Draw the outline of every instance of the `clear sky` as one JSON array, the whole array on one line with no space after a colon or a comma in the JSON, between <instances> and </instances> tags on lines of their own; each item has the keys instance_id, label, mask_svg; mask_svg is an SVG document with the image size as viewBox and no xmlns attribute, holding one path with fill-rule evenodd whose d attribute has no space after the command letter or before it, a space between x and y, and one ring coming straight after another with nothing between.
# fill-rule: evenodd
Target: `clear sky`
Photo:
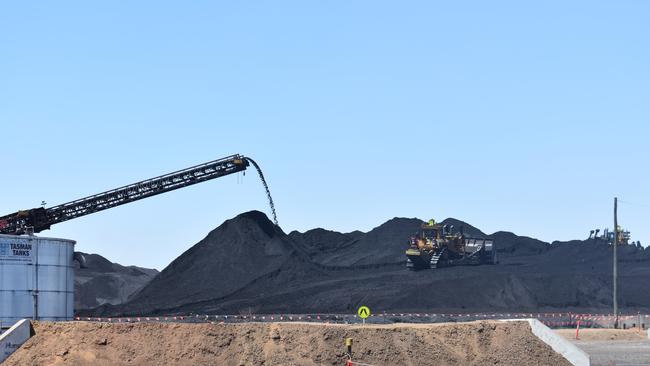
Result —
<instances>
[{"instance_id":1,"label":"clear sky","mask_svg":"<svg viewBox=\"0 0 650 366\"><path fill-rule=\"evenodd\" d=\"M441 2L383 1L141 1L17 2L0 4L0 124L2 163L0 174L0 214L38 206L43 199L50 206L235 153L251 156L262 165L273 193L281 225L285 232L321 227L338 231L369 230L393 217L460 218L489 233L503 229L545 240L585 238L591 228L612 226L613 196L621 197L620 220L642 244L650 243L649 145L650 129L650 1ZM253 208L269 213L264 193L252 169L243 177L230 176L57 225L43 235L77 239L77 250L102 254L113 261L161 269L226 219Z\"/></svg>"}]
</instances>

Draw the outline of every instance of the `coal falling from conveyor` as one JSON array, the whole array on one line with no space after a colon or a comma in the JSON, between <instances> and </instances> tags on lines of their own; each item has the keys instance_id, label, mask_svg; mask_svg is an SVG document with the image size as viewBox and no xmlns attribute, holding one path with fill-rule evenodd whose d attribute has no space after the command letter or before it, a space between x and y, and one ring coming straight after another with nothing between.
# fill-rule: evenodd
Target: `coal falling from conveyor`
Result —
<instances>
[{"instance_id":1,"label":"coal falling from conveyor","mask_svg":"<svg viewBox=\"0 0 650 366\"><path fill-rule=\"evenodd\" d=\"M278 222L274 204L269 188L262 171L259 165L252 159L248 157L244 158L251 163L256 169L260 178L261 181L265 189L271 210L272 215L273 217L273 221L276 226L278 226Z\"/></svg>"}]
</instances>

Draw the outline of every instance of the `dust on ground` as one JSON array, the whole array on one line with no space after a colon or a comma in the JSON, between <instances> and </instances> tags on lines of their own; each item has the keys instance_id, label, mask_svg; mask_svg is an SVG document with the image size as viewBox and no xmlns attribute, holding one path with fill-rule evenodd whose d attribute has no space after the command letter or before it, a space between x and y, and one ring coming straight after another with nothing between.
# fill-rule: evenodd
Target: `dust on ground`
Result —
<instances>
[{"instance_id":1,"label":"dust on ground","mask_svg":"<svg viewBox=\"0 0 650 366\"><path fill-rule=\"evenodd\" d=\"M527 322L478 321L467 323L375 325L350 325L311 323L182 324L178 323L147 323L125 324L82 322L36 322L34 326L36 334L6 361L3 366L28 365L220 365L226 366L256 365L345 365L344 339L350 337L354 339L353 360L373 365L552 365L557 366L570 365L565 359L533 335Z\"/></svg>"},{"instance_id":2,"label":"dust on ground","mask_svg":"<svg viewBox=\"0 0 650 366\"><path fill-rule=\"evenodd\" d=\"M575 329L563 329L555 330L555 332L566 338L589 355L592 366L631 365L650 365L650 341L648 337L647 331L636 328L630 329L581 329L579 333L579 339L575 340Z\"/></svg>"},{"instance_id":3,"label":"dust on ground","mask_svg":"<svg viewBox=\"0 0 650 366\"><path fill-rule=\"evenodd\" d=\"M629 341L646 340L648 339L648 335L647 331L643 330L642 331L637 328L627 329L600 329L596 328L594 329L588 328L588 329L579 329L579 340L584 341ZM571 341L575 340L576 329L556 329L556 333Z\"/></svg>"}]
</instances>

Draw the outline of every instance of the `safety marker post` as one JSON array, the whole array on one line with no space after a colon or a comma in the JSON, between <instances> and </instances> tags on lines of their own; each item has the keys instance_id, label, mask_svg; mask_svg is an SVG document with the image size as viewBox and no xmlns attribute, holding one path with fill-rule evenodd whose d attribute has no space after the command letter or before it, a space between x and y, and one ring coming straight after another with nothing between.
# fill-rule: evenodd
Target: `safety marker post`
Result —
<instances>
[{"instance_id":1,"label":"safety marker post","mask_svg":"<svg viewBox=\"0 0 650 366\"><path fill-rule=\"evenodd\" d=\"M580 319L578 319L576 323L576 334L575 339L578 340L579 340L579 333L580 323Z\"/></svg>"},{"instance_id":2,"label":"safety marker post","mask_svg":"<svg viewBox=\"0 0 650 366\"><path fill-rule=\"evenodd\" d=\"M347 354L348 360L347 358L346 366L350 365L351 366L352 364L352 351L353 339L351 338L347 338L345 339L345 343Z\"/></svg>"}]
</instances>

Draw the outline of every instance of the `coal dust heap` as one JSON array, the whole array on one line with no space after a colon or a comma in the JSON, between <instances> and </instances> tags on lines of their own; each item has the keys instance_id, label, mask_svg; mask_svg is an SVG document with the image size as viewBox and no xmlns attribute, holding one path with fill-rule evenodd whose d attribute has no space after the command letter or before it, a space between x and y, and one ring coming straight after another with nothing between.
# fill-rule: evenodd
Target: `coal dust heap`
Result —
<instances>
[{"instance_id":1,"label":"coal dust heap","mask_svg":"<svg viewBox=\"0 0 650 366\"><path fill-rule=\"evenodd\" d=\"M342 233L320 229L286 234L261 212L251 211L226 221L176 259L127 302L118 306L104 305L91 312L96 315L153 314L200 312L234 314L245 310L260 313L285 313L352 312L361 304L387 311L526 311L609 309L611 302L611 250L607 244L593 240L549 243L507 232L498 232L488 235L495 239L500 263L496 265L466 266L413 272L406 270L404 253L408 237L417 231L422 222L418 219L394 218L366 233L360 232ZM627 245L620 250L620 291L623 310L647 309L650 304L650 251ZM487 236L478 229L459 220L448 219L442 222L464 227L465 233L475 236Z\"/></svg>"}]
</instances>

